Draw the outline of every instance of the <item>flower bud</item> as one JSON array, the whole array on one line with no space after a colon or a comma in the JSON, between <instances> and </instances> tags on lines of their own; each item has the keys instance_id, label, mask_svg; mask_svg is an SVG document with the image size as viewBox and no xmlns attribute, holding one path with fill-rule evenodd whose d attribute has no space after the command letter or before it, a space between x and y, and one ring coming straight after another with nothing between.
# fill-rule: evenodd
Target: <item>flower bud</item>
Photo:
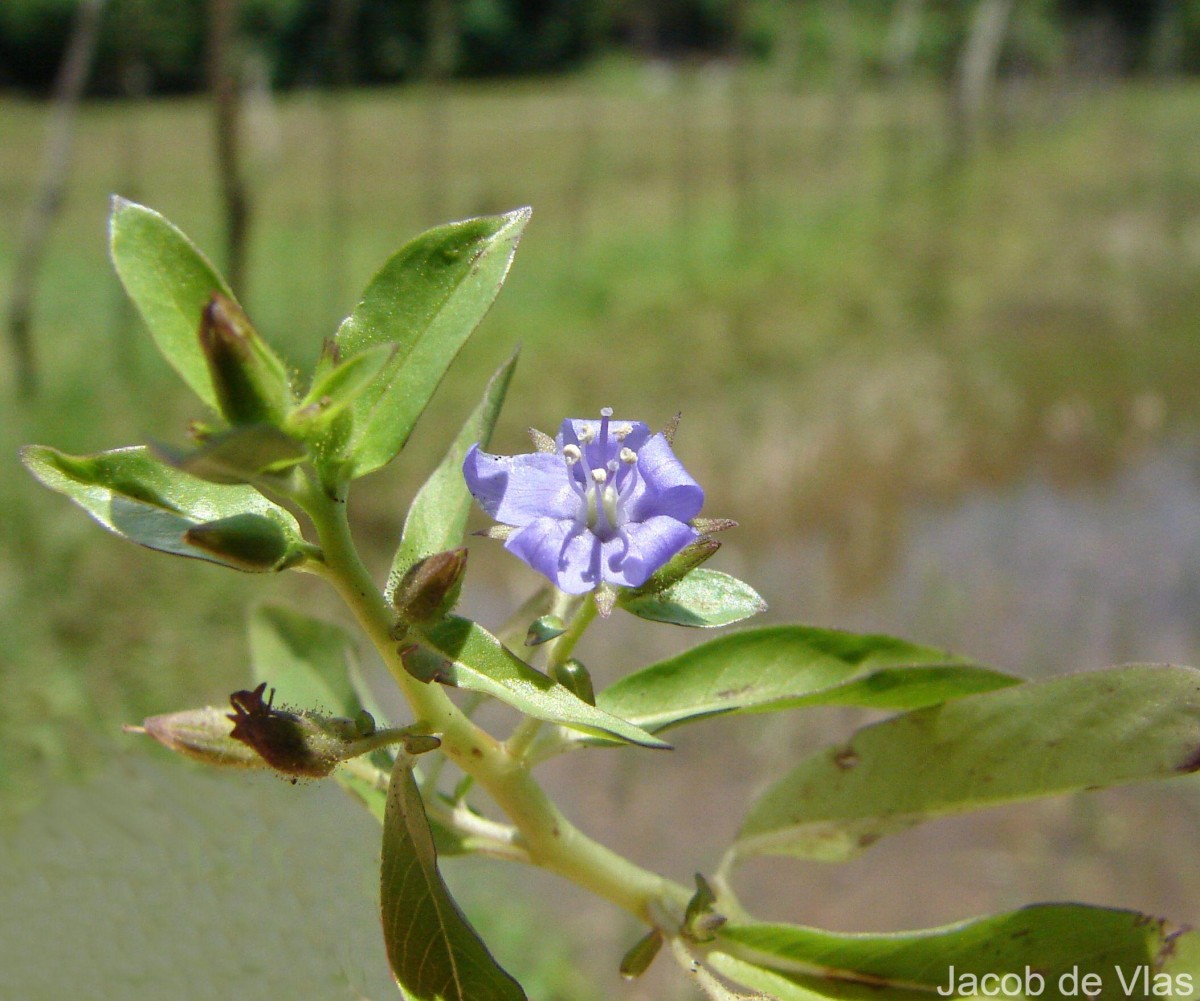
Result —
<instances>
[{"instance_id":1,"label":"flower bud","mask_svg":"<svg viewBox=\"0 0 1200 1001\"><path fill-rule=\"evenodd\" d=\"M293 402L286 366L257 333L238 303L214 291L202 314L199 337L222 415L233 425L264 423L279 425L290 410Z\"/></svg>"},{"instance_id":2,"label":"flower bud","mask_svg":"<svg viewBox=\"0 0 1200 1001\"><path fill-rule=\"evenodd\" d=\"M281 570L303 558L303 554L294 549L282 526L271 518L251 513L243 513L192 527L184 533L184 539L188 544L217 558L220 562L246 572L267 572Z\"/></svg>"},{"instance_id":3,"label":"flower bud","mask_svg":"<svg viewBox=\"0 0 1200 1001\"><path fill-rule=\"evenodd\" d=\"M627 952L621 960L619 970L621 977L627 980L633 980L644 974L657 956L663 944L663 935L658 929L654 929L636 942Z\"/></svg>"},{"instance_id":4,"label":"flower bud","mask_svg":"<svg viewBox=\"0 0 1200 1001\"><path fill-rule=\"evenodd\" d=\"M591 705L595 705L595 698L594 689L590 673L584 665L578 660L571 658L560 664L553 665L550 672L552 678L565 687L583 701Z\"/></svg>"},{"instance_id":5,"label":"flower bud","mask_svg":"<svg viewBox=\"0 0 1200 1001\"><path fill-rule=\"evenodd\" d=\"M561 617L554 615L548 614L535 619L530 625L525 638L525 645L531 647L540 645L560 636L566 631L566 626Z\"/></svg>"},{"instance_id":6,"label":"flower bud","mask_svg":"<svg viewBox=\"0 0 1200 1001\"><path fill-rule=\"evenodd\" d=\"M227 767L256 768L268 767L258 752L232 736L233 725L222 709L209 706L146 718L141 727L127 726L125 732L145 733L169 749L208 764Z\"/></svg>"},{"instance_id":7,"label":"flower bud","mask_svg":"<svg viewBox=\"0 0 1200 1001\"><path fill-rule=\"evenodd\" d=\"M293 712L273 707L274 689L264 701L265 681L251 691L236 691L230 697L233 714L211 707L147 718L141 727L126 727L126 732L144 732L173 750L209 764L249 768L270 767L291 777L324 778L341 762L390 745L400 745L412 756L434 750L442 744L439 737L418 724L403 728L377 729L373 718L365 709L352 718L332 717L310 712Z\"/></svg>"},{"instance_id":8,"label":"flower bud","mask_svg":"<svg viewBox=\"0 0 1200 1001\"><path fill-rule=\"evenodd\" d=\"M392 602L403 622L428 624L438 621L451 611L460 596L467 559L466 547L434 554L417 562L404 574L393 593Z\"/></svg>"}]
</instances>

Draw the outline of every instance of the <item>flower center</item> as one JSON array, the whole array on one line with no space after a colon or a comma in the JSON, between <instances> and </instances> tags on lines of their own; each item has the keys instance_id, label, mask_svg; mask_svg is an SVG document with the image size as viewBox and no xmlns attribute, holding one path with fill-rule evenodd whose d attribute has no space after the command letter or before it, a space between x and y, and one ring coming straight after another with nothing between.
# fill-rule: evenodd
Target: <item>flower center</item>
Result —
<instances>
[{"instance_id":1,"label":"flower center","mask_svg":"<svg viewBox=\"0 0 1200 1001\"><path fill-rule=\"evenodd\" d=\"M576 522L580 529L585 528L603 541L623 535L623 527L628 519L626 507L637 481L637 455L632 449L622 445L630 430L627 426L620 426L614 430L610 428L612 408L602 408L598 433L594 427L585 428L579 435L580 444L569 443L562 447L562 454L568 469L568 479L579 500Z\"/></svg>"}]
</instances>

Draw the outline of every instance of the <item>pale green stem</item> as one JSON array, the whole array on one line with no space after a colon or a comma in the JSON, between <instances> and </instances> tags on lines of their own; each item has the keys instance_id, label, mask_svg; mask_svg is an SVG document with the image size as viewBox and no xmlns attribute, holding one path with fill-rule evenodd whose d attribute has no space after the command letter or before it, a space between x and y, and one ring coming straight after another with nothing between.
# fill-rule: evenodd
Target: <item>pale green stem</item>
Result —
<instances>
[{"instance_id":1,"label":"pale green stem","mask_svg":"<svg viewBox=\"0 0 1200 1001\"><path fill-rule=\"evenodd\" d=\"M564 663L590 623L596 618L597 610L593 594L589 592L577 605L568 627L562 634L547 644L547 670L552 672L554 667ZM506 742L505 746L509 754L520 760L526 759L530 748L542 727L542 721L527 716L517 726ZM558 592L559 600L567 597Z\"/></svg>"},{"instance_id":2,"label":"pale green stem","mask_svg":"<svg viewBox=\"0 0 1200 1001\"><path fill-rule=\"evenodd\" d=\"M548 658L548 664L550 668L564 663L571 655L577 643L596 616L597 610L593 592L588 592L576 611L566 631L551 642Z\"/></svg>"},{"instance_id":3,"label":"pale green stem","mask_svg":"<svg viewBox=\"0 0 1200 1001\"><path fill-rule=\"evenodd\" d=\"M681 909L692 894L684 887L640 867L584 835L564 817L530 773L526 764L514 758L501 743L466 717L438 685L418 681L405 670L393 632L396 616L365 568L352 542L343 500L322 495L307 497L305 507L315 526L325 557L325 566L312 569L326 578L344 599L381 656L413 710L416 719L442 738L441 751L485 790L519 831L519 844L533 864L556 873L647 921L652 907L662 901Z\"/></svg>"}]
</instances>

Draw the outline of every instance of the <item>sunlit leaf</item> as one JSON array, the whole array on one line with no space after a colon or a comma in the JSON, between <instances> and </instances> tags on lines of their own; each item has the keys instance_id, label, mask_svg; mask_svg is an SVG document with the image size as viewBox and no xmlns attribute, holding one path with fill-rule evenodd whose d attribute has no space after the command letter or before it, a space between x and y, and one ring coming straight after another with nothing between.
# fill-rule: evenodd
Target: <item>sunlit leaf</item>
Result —
<instances>
[{"instance_id":1,"label":"sunlit leaf","mask_svg":"<svg viewBox=\"0 0 1200 1001\"><path fill-rule=\"evenodd\" d=\"M393 770L384 823L381 880L381 914L388 959L397 982L412 1001L526 1001L520 985L498 965L450 894L438 870L435 846L419 790L404 759Z\"/></svg>"},{"instance_id":2,"label":"sunlit leaf","mask_svg":"<svg viewBox=\"0 0 1200 1001\"><path fill-rule=\"evenodd\" d=\"M776 711L814 705L849 705L892 710L913 708L1014 684L1017 680L942 651L886 636L858 634L803 626L784 626L736 631L627 676L598 695L598 706L651 732L720 714Z\"/></svg>"},{"instance_id":3,"label":"sunlit leaf","mask_svg":"<svg viewBox=\"0 0 1200 1001\"><path fill-rule=\"evenodd\" d=\"M483 399L469 417L441 461L414 498L405 521L400 545L394 557L385 593L390 601L397 584L411 567L422 558L461 546L472 501L462 471L465 455L473 444L487 445L496 422L518 358L515 354L493 374L485 390Z\"/></svg>"},{"instance_id":4,"label":"sunlit leaf","mask_svg":"<svg viewBox=\"0 0 1200 1001\"><path fill-rule=\"evenodd\" d=\"M233 293L206 258L182 232L153 209L114 196L110 219L110 243L112 259L123 285L139 311L161 353L195 393L215 411L219 404L198 336L203 311L215 290L233 300Z\"/></svg>"},{"instance_id":5,"label":"sunlit leaf","mask_svg":"<svg viewBox=\"0 0 1200 1001\"><path fill-rule=\"evenodd\" d=\"M585 702L565 687L524 663L481 626L467 619L451 616L438 625L421 631L422 645L439 660L435 678L445 684L490 695L535 718L624 742L662 748L669 746L638 727Z\"/></svg>"},{"instance_id":6,"label":"sunlit leaf","mask_svg":"<svg viewBox=\"0 0 1200 1001\"><path fill-rule=\"evenodd\" d=\"M766 990L782 1001L814 998L901 999L959 995L950 983L970 994L985 975L1006 976L1004 982L987 980L990 996L1083 997L1146 999L1157 997L1193 998L1200 983L1200 935L1133 911L1069 904L1046 904L926 930L883 934L843 934L787 925L757 924L726 926L709 960L715 968L749 987Z\"/></svg>"},{"instance_id":7,"label":"sunlit leaf","mask_svg":"<svg viewBox=\"0 0 1200 1001\"><path fill-rule=\"evenodd\" d=\"M188 541L188 533L223 522L246 529L259 522L264 532L275 526L282 534L286 551L304 544L300 530L293 516L248 486L214 484L196 478L163 463L141 446L77 457L43 446L29 446L22 450L23 461L32 474L47 486L68 497L109 530L129 540L158 551L215 562L238 569L250 569L233 556L224 559L215 545L196 546ZM285 554L278 565L288 562Z\"/></svg>"},{"instance_id":8,"label":"sunlit leaf","mask_svg":"<svg viewBox=\"0 0 1200 1001\"><path fill-rule=\"evenodd\" d=\"M248 626L252 668L251 682L267 681L277 690L280 704L300 710L313 710L327 714L353 717L361 708L348 671L356 651L352 638L340 627L279 606L263 605L250 614Z\"/></svg>"},{"instance_id":9,"label":"sunlit leaf","mask_svg":"<svg viewBox=\"0 0 1200 1001\"><path fill-rule=\"evenodd\" d=\"M767 604L750 585L728 574L702 568L693 570L681 579L660 591L649 593L622 592L617 605L644 619L691 627L717 627L735 623L766 610Z\"/></svg>"},{"instance_id":10,"label":"sunlit leaf","mask_svg":"<svg viewBox=\"0 0 1200 1001\"><path fill-rule=\"evenodd\" d=\"M486 217L442 226L424 233L397 252L373 278L356 308L339 329L336 342L344 359L382 344L395 344L396 352L351 406L352 427L337 451L347 462L340 474L351 477L364 475L390 461L406 442L416 422L455 356L492 304L506 276L530 210L522 209L500 216Z\"/></svg>"},{"instance_id":11,"label":"sunlit leaf","mask_svg":"<svg viewBox=\"0 0 1200 1001\"><path fill-rule=\"evenodd\" d=\"M1200 671L1186 667L1139 665L1069 676L976 695L899 716L860 730L848 741L810 755L767 791L751 810L733 850L737 858L777 853L831 861L849 858L882 837L940 815L964 812L1014 801L1184 774L1200 769Z\"/></svg>"}]
</instances>

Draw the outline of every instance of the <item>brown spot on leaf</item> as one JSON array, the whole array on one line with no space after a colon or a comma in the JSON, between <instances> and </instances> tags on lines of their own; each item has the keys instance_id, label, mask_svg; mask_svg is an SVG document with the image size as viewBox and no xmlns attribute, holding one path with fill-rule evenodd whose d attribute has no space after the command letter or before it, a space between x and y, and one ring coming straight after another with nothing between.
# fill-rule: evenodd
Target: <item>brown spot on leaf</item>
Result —
<instances>
[{"instance_id":1,"label":"brown spot on leaf","mask_svg":"<svg viewBox=\"0 0 1200 1001\"><path fill-rule=\"evenodd\" d=\"M1196 747L1175 770L1184 774L1188 774L1200 771L1200 747Z\"/></svg>"},{"instance_id":2,"label":"brown spot on leaf","mask_svg":"<svg viewBox=\"0 0 1200 1001\"><path fill-rule=\"evenodd\" d=\"M859 763L860 759L856 751L851 747L847 747L835 753L833 760L836 766L842 770L849 770L855 767Z\"/></svg>"}]
</instances>

